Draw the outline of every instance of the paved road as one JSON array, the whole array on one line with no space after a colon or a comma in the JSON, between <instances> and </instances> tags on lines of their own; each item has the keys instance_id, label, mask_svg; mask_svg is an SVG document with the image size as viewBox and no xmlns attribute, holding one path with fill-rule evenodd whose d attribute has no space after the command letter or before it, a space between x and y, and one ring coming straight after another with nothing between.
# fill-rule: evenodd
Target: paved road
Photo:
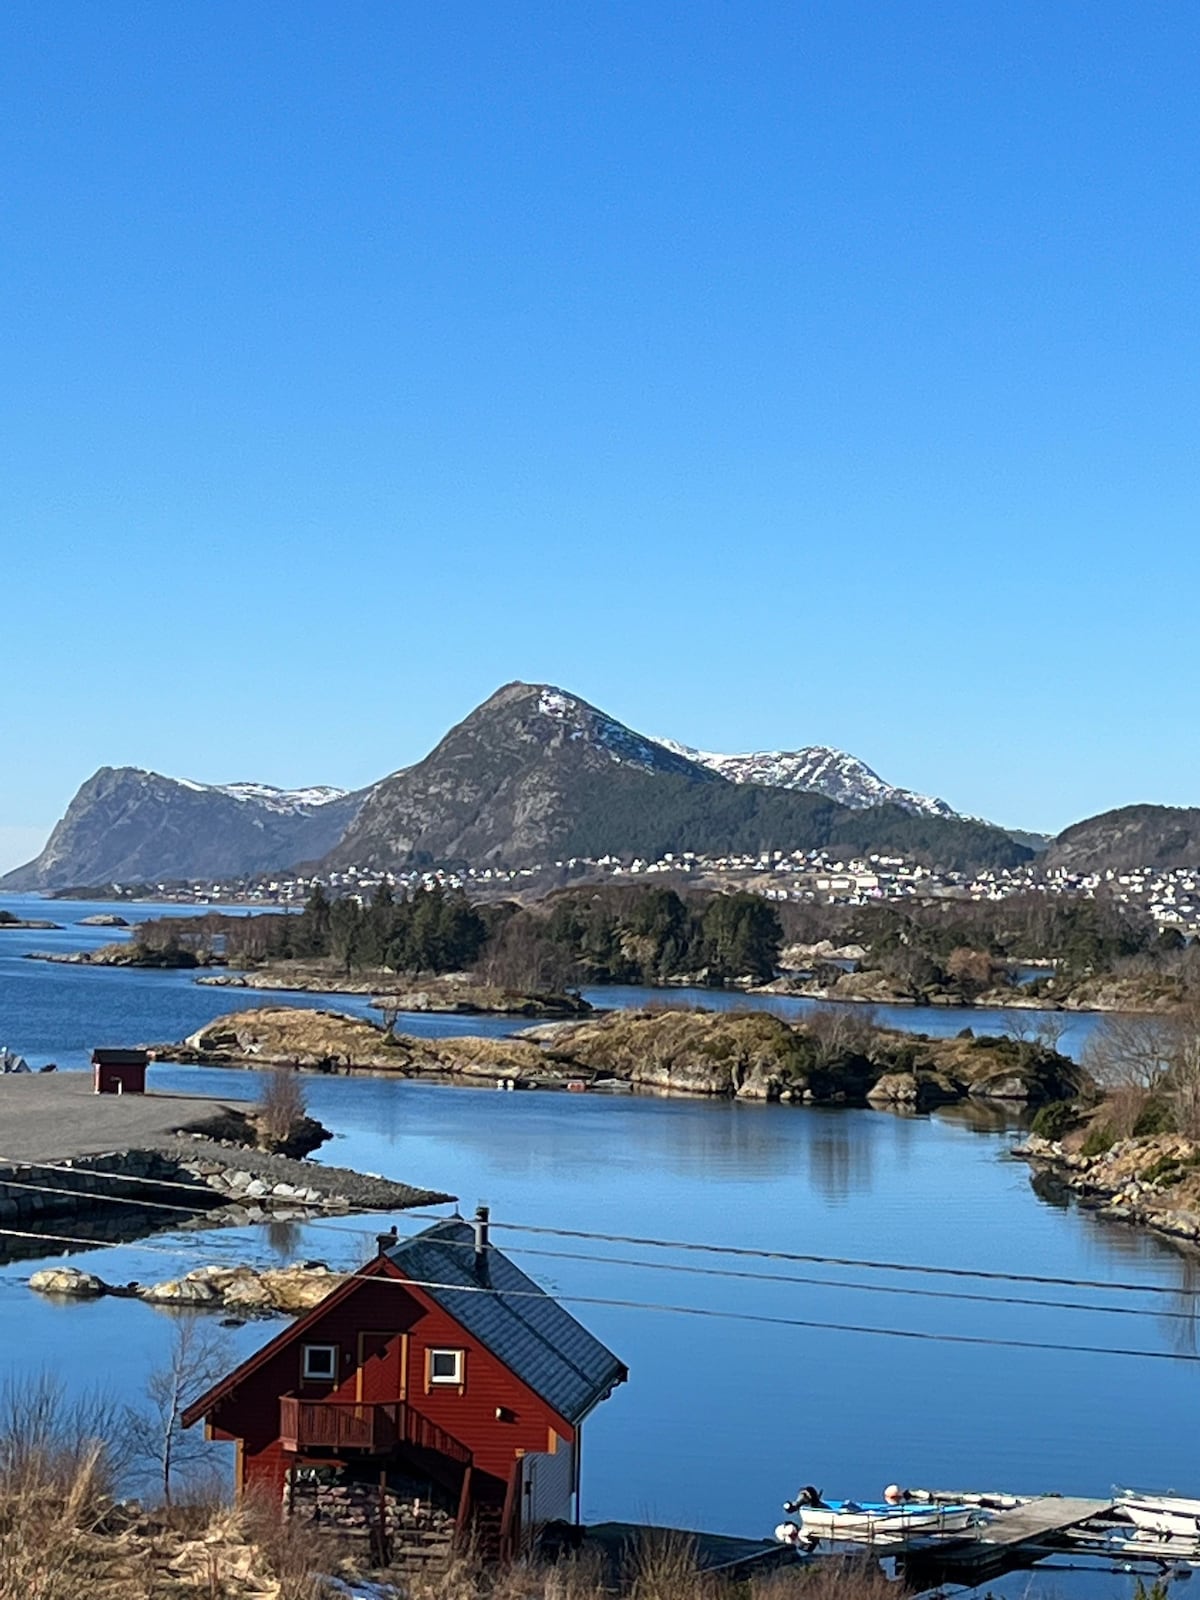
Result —
<instances>
[{"instance_id":1,"label":"paved road","mask_svg":"<svg viewBox=\"0 0 1200 1600\"><path fill-rule=\"evenodd\" d=\"M88 1072L64 1072L52 1074L0 1074L0 1164L16 1161L55 1161L82 1155L160 1145L178 1129L206 1119L230 1103L207 1097L147 1093L143 1095L95 1095Z\"/></svg>"}]
</instances>

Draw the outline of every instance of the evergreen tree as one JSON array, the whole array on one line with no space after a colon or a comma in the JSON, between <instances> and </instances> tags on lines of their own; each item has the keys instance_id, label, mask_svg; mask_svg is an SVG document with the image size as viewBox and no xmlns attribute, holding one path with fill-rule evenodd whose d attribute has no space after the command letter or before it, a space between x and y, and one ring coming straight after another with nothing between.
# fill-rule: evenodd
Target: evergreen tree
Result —
<instances>
[{"instance_id":1,"label":"evergreen tree","mask_svg":"<svg viewBox=\"0 0 1200 1600\"><path fill-rule=\"evenodd\" d=\"M732 894L721 895L711 902L703 917L703 930L708 962L715 976L725 981L736 977L749 976L758 982L767 982L774 977L783 935L777 912L769 902L749 892L740 891Z\"/></svg>"},{"instance_id":2,"label":"evergreen tree","mask_svg":"<svg viewBox=\"0 0 1200 1600\"><path fill-rule=\"evenodd\" d=\"M354 897L346 896L338 899L330 908L329 932L329 953L347 976L363 964L363 952L366 917L359 902Z\"/></svg>"},{"instance_id":3,"label":"evergreen tree","mask_svg":"<svg viewBox=\"0 0 1200 1600\"><path fill-rule=\"evenodd\" d=\"M293 942L298 956L313 958L329 955L330 921L331 907L323 885L318 881L313 886L299 921L300 925Z\"/></svg>"}]
</instances>

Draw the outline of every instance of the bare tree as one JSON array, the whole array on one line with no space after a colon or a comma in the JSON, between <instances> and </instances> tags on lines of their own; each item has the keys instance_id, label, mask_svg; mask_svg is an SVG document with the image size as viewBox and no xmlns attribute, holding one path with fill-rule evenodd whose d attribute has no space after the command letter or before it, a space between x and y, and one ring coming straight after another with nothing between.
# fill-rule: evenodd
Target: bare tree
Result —
<instances>
[{"instance_id":1,"label":"bare tree","mask_svg":"<svg viewBox=\"0 0 1200 1600\"><path fill-rule=\"evenodd\" d=\"M1168 1106L1176 1129L1190 1138L1200 1138L1200 1002L1192 1000L1170 1012L1157 1014L1110 1014L1087 1042L1082 1062L1112 1098L1138 1096L1143 1107L1153 1095Z\"/></svg>"},{"instance_id":2,"label":"bare tree","mask_svg":"<svg viewBox=\"0 0 1200 1600\"><path fill-rule=\"evenodd\" d=\"M146 1384L147 1409L128 1408L126 1434L133 1456L153 1468L160 1481L164 1506L170 1509L177 1478L194 1476L206 1459L204 1435L185 1432L181 1419L187 1404L223 1375L232 1361L229 1341L223 1331L202 1321L202 1314L192 1313L180 1316L165 1364L151 1373Z\"/></svg>"},{"instance_id":3,"label":"bare tree","mask_svg":"<svg viewBox=\"0 0 1200 1600\"><path fill-rule=\"evenodd\" d=\"M1171 1067L1175 1029L1172 1017L1154 1014L1110 1013L1089 1037L1083 1052L1083 1064L1103 1088L1131 1087L1146 1090L1156 1088Z\"/></svg>"},{"instance_id":4,"label":"bare tree","mask_svg":"<svg viewBox=\"0 0 1200 1600\"><path fill-rule=\"evenodd\" d=\"M254 1112L262 1144L271 1146L285 1143L306 1115L306 1100L298 1070L275 1069L267 1078Z\"/></svg>"},{"instance_id":5,"label":"bare tree","mask_svg":"<svg viewBox=\"0 0 1200 1600\"><path fill-rule=\"evenodd\" d=\"M874 1043L877 1024L875 1009L868 1006L833 1003L813 1005L801 1018L801 1027L817 1044L824 1060L832 1060L848 1052L866 1054Z\"/></svg>"},{"instance_id":6,"label":"bare tree","mask_svg":"<svg viewBox=\"0 0 1200 1600\"><path fill-rule=\"evenodd\" d=\"M1033 1035L1034 1041L1047 1051L1058 1051L1062 1038L1069 1025L1068 1018L1058 1013L1045 1012L1038 1016Z\"/></svg>"}]
</instances>

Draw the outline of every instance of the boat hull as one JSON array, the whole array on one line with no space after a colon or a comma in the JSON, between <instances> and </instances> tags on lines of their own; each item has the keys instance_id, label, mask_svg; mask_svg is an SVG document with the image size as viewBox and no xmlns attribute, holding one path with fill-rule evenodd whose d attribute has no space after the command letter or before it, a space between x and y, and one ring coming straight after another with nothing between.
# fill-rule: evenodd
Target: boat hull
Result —
<instances>
[{"instance_id":1,"label":"boat hull","mask_svg":"<svg viewBox=\"0 0 1200 1600\"><path fill-rule=\"evenodd\" d=\"M1118 1509L1138 1528L1169 1538L1186 1538L1195 1542L1200 1536L1200 1501L1189 1499L1165 1498L1122 1499L1117 1502Z\"/></svg>"},{"instance_id":2,"label":"boat hull","mask_svg":"<svg viewBox=\"0 0 1200 1600\"><path fill-rule=\"evenodd\" d=\"M913 1505L887 1506L836 1505L827 1507L803 1507L798 1510L802 1533L805 1537L845 1542L878 1544L903 1542L916 1537L964 1532L982 1518L977 1507Z\"/></svg>"}]
</instances>

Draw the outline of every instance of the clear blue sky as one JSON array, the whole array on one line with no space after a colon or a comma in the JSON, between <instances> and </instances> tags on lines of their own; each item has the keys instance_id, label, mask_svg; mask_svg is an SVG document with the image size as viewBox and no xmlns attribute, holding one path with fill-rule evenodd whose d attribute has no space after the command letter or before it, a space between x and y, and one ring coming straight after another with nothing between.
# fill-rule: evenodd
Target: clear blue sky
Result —
<instances>
[{"instance_id":1,"label":"clear blue sky","mask_svg":"<svg viewBox=\"0 0 1200 1600\"><path fill-rule=\"evenodd\" d=\"M1200 802L1197 738L1198 95L1199 11L1192 0L944 2L625 0L489 3L10 3L0 13L4 246L0 250L2 611L0 866L31 853L81 780L99 765L129 763L210 781L361 784L417 758L478 700L512 677L559 682L642 729L722 751L828 742L858 753L886 777L1011 824L1051 828L1124 801Z\"/></svg>"}]
</instances>

